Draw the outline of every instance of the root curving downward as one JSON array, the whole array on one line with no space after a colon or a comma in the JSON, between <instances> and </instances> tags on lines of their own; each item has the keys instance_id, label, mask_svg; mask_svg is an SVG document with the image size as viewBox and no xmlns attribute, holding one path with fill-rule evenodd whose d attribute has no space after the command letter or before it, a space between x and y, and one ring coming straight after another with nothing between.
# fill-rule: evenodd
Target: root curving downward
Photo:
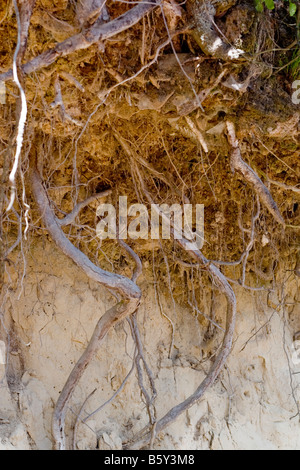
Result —
<instances>
[{"instance_id":1,"label":"root curving downward","mask_svg":"<svg viewBox=\"0 0 300 470\"><path fill-rule=\"evenodd\" d=\"M88 277L94 280L122 297L122 300L111 308L101 317L96 326L93 334L87 347L70 374L65 384L56 404L53 417L52 430L56 450L66 450L68 447L66 442L65 429L65 420L68 404L78 383L89 364L97 352L102 341L110 329L120 321L134 313L140 304L141 292L136 283L123 276L105 271L94 264L79 250L70 242L61 229L61 225L55 216L51 207L47 194L36 166L33 164L31 168L31 182L34 195L45 225L49 233L56 245L84 271Z\"/></svg>"}]
</instances>

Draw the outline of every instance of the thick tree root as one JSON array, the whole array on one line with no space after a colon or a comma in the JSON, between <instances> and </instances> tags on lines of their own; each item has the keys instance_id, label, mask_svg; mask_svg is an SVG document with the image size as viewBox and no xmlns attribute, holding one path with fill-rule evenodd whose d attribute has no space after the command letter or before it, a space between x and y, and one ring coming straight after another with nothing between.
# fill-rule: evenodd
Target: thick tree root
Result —
<instances>
[{"instance_id":1,"label":"thick tree root","mask_svg":"<svg viewBox=\"0 0 300 470\"><path fill-rule=\"evenodd\" d=\"M180 247L190 254L210 275L214 283L221 292L225 294L227 301L227 307L226 328L221 349L210 369L206 377L201 383L194 393L181 403L172 408L159 420L155 423L155 433L156 435L173 422L184 412L196 403L204 394L207 389L214 383L226 362L231 351L235 327L236 315L236 298L233 290L226 278L217 267L207 260L200 250L196 249L194 244L183 237L176 240ZM147 426L135 439L125 444L125 448L136 449L143 447L151 442L151 426ZM147 188L141 173L138 167L132 159L132 163L139 178L140 185L149 203L154 204L152 197ZM127 155L132 158L130 153Z\"/></svg>"},{"instance_id":2,"label":"thick tree root","mask_svg":"<svg viewBox=\"0 0 300 470\"><path fill-rule=\"evenodd\" d=\"M201 383L194 393L181 403L170 409L161 419L156 422L155 431L157 435L160 432L173 422L184 412L196 403L204 394L209 387L212 386L224 366L231 351L235 326L236 314L236 299L233 291L227 280L218 269L207 261L201 252L193 252L192 256L202 263L200 264L206 267L222 292L226 295L228 305L227 310L226 329L222 345L221 350L206 377ZM148 426L143 432L132 441L126 444L125 448L130 449L138 449L148 444L151 439L151 430Z\"/></svg>"},{"instance_id":3,"label":"thick tree root","mask_svg":"<svg viewBox=\"0 0 300 470\"><path fill-rule=\"evenodd\" d=\"M226 43L217 32L214 23L214 17L218 14L222 13L227 10L237 2L234 0L212 0L208 1L204 0L188 0L187 7L188 12L195 26L191 33L192 36L198 45L206 55L208 55L218 59L228 60L239 59L245 52L239 49Z\"/></svg>"},{"instance_id":4,"label":"thick tree root","mask_svg":"<svg viewBox=\"0 0 300 470\"><path fill-rule=\"evenodd\" d=\"M60 249L69 257L92 279L116 293L121 295L123 299L105 313L100 319L97 324L91 339L86 349L74 367L58 399L54 412L52 428L56 449L61 450L67 450L65 432L65 418L68 404L79 381L90 362L97 352L102 341L108 332L115 324L136 311L139 305L141 296L141 292L135 283L128 278L105 271L95 265L79 250L69 241L61 229L61 225L55 216L52 209L40 176L36 168L34 166L31 170L31 177L32 189L45 225L53 240Z\"/></svg>"},{"instance_id":5,"label":"thick tree root","mask_svg":"<svg viewBox=\"0 0 300 470\"><path fill-rule=\"evenodd\" d=\"M248 183L252 186L262 202L273 216L278 223L285 226L285 222L270 192L266 187L261 180L253 170L242 158L241 153L236 135L235 128L233 122L227 121L228 140L233 149L231 155L231 164L232 170L239 172Z\"/></svg>"}]
</instances>

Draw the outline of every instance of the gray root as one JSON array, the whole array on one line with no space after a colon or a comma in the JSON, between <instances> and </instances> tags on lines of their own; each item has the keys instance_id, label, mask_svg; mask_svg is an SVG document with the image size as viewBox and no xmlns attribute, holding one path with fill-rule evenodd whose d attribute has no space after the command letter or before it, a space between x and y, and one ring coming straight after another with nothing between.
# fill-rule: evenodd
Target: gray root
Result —
<instances>
[{"instance_id":1,"label":"gray root","mask_svg":"<svg viewBox=\"0 0 300 470\"><path fill-rule=\"evenodd\" d=\"M17 66L20 66L26 50L28 37L28 32L31 18L33 10L35 6L36 0L19 1L16 0L16 4L18 5L20 18L21 27L20 34L20 44L17 61Z\"/></svg>"},{"instance_id":2,"label":"gray root","mask_svg":"<svg viewBox=\"0 0 300 470\"><path fill-rule=\"evenodd\" d=\"M214 17L219 13L227 10L236 3L235 0L225 1L227 0L188 0L187 7L190 17L194 24L194 28L191 33L192 36L198 45L205 54L220 59L227 60L239 59L245 52L232 46L226 43L219 35L214 24Z\"/></svg>"},{"instance_id":3,"label":"gray root","mask_svg":"<svg viewBox=\"0 0 300 470\"><path fill-rule=\"evenodd\" d=\"M241 174L246 181L252 186L256 193L259 197L261 201L273 216L278 223L285 227L285 222L270 192L266 187L261 180L249 165L242 159L241 152L239 147L239 143L236 137L235 126L231 121L227 121L226 123L228 134L228 139L231 146L232 147L231 160L230 159L232 169L236 171Z\"/></svg>"},{"instance_id":4,"label":"gray root","mask_svg":"<svg viewBox=\"0 0 300 470\"><path fill-rule=\"evenodd\" d=\"M101 15L102 20L105 20L107 15L106 11L105 6L106 0L78 0L76 6L76 16L78 21L81 26L83 26L91 24ZM103 10L105 10L104 17L103 14Z\"/></svg>"},{"instance_id":5,"label":"gray root","mask_svg":"<svg viewBox=\"0 0 300 470\"><path fill-rule=\"evenodd\" d=\"M137 372L138 382L141 392L144 397L151 425L155 425L156 413L154 403L157 393L153 374L144 357L143 346L137 321L136 314L135 312L128 320L133 340L136 346L137 353L134 360ZM132 281L136 282L138 278L142 273L142 263L137 253L122 240L118 238L118 242L121 247L124 248L129 255L135 262L135 268L132 275ZM152 393L151 398L145 388L144 384L142 368L139 362L142 362L150 384Z\"/></svg>"},{"instance_id":6,"label":"gray root","mask_svg":"<svg viewBox=\"0 0 300 470\"><path fill-rule=\"evenodd\" d=\"M130 28L140 21L146 14L154 9L158 5L158 0L143 0L130 10L115 19L103 24L102 18L98 18L94 24L80 33L70 37L64 41L57 44L51 49L39 55L27 63L23 65L22 70L24 74L29 74L54 63L58 58L63 57L79 50L86 49L92 45L110 38ZM0 75L0 82L12 79L13 75L12 68L10 70Z\"/></svg>"},{"instance_id":7,"label":"gray root","mask_svg":"<svg viewBox=\"0 0 300 470\"><path fill-rule=\"evenodd\" d=\"M218 287L225 295L227 299L227 310L226 329L222 344L221 349L210 369L206 377L201 383L194 393L181 403L170 409L161 419L156 422L155 431L157 435L160 432L173 422L184 412L196 403L204 394L209 387L213 385L219 374L223 368L231 351L235 326L236 314L236 298L232 288L223 274L214 265L210 264L200 251L196 250L194 252L190 252L193 257L205 267ZM151 439L151 430L148 426L134 441L127 444L126 448L133 449L137 449L149 443ZM176 240L183 249L188 249L190 241L183 240Z\"/></svg>"},{"instance_id":8,"label":"gray root","mask_svg":"<svg viewBox=\"0 0 300 470\"><path fill-rule=\"evenodd\" d=\"M60 83L59 76L58 76L55 81L55 82L54 86L56 95L55 100L49 105L53 108L60 107L60 112L62 121L68 120L72 122L74 124L80 127L83 127L83 124L79 121L74 118L67 113L63 100L61 88Z\"/></svg>"},{"instance_id":9,"label":"gray root","mask_svg":"<svg viewBox=\"0 0 300 470\"><path fill-rule=\"evenodd\" d=\"M156 435L173 422L184 412L196 403L204 394L209 387L214 383L226 362L231 351L235 327L236 315L236 298L233 290L228 281L218 268L208 261L200 250L192 248L193 244L183 237L180 239L175 239L179 246L187 252L208 272L217 288L227 297L227 307L226 328L221 348L205 379L201 383L194 393L181 403L175 406L171 409L159 420L155 424L155 433ZM141 434L131 441L126 444L126 448L131 449L136 449L141 447L150 443L152 435L150 425L140 433ZM135 168L140 181L141 187L150 204L155 204L148 190L140 172L137 166Z\"/></svg>"},{"instance_id":10,"label":"gray root","mask_svg":"<svg viewBox=\"0 0 300 470\"><path fill-rule=\"evenodd\" d=\"M300 277L300 249L297 253L296 260L296 265L294 271L295 274L299 277Z\"/></svg>"},{"instance_id":11,"label":"gray root","mask_svg":"<svg viewBox=\"0 0 300 470\"><path fill-rule=\"evenodd\" d=\"M55 407L52 426L53 437L55 442L55 448L59 450L67 449L65 433L65 421L67 406L79 381L87 367L99 349L99 346L109 330L118 322L134 313L137 309L139 305L141 296L141 291L135 283L126 277L108 272L103 270L94 264L79 250L70 242L61 229L61 225L51 209L50 202L40 176L35 166L31 170L31 178L32 188L34 195L45 225L49 233L56 245L84 271L88 277L102 285L121 295L122 300L111 308L101 317L96 326L91 339L86 349L74 367L67 380L60 395Z\"/></svg>"},{"instance_id":12,"label":"gray root","mask_svg":"<svg viewBox=\"0 0 300 470\"><path fill-rule=\"evenodd\" d=\"M66 226L71 224L74 222L80 211L91 203L98 199L105 197L111 194L113 190L109 189L97 194L92 195L83 201L79 202L70 213L66 215L63 219L57 219L57 223L61 226Z\"/></svg>"}]
</instances>

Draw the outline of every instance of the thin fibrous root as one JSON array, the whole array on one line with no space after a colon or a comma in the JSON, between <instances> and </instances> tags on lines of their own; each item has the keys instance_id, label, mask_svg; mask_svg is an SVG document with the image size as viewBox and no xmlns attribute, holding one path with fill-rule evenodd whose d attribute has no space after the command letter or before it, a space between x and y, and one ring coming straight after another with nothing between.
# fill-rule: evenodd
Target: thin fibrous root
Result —
<instances>
[{"instance_id":1,"label":"thin fibrous root","mask_svg":"<svg viewBox=\"0 0 300 470\"><path fill-rule=\"evenodd\" d=\"M230 144L232 148L231 159L230 161L232 169L236 171L241 174L246 181L252 186L256 193L259 197L261 201L273 216L278 223L285 227L285 222L270 192L257 175L254 171L242 158L238 140L236 137L236 133L234 124L230 121L227 121L226 123L228 134L228 139Z\"/></svg>"}]
</instances>

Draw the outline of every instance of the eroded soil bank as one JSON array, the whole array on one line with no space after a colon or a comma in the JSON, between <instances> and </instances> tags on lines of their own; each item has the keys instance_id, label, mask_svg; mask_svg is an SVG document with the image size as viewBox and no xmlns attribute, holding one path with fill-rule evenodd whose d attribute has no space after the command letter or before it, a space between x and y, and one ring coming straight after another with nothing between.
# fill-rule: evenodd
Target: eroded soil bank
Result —
<instances>
[{"instance_id":1,"label":"eroded soil bank","mask_svg":"<svg viewBox=\"0 0 300 470\"><path fill-rule=\"evenodd\" d=\"M300 329L299 292L300 261L299 242L300 106L294 94L299 76L298 13L291 17L286 2L277 2L275 10L258 13L252 0L187 0L186 4L173 0L140 2L43 0L0 2L0 132L0 309L0 445L4 449L47 449L65 446L76 449L115 449L139 447L151 441L154 448L181 449L299 449L299 370L297 344ZM173 225L168 239L102 240L97 235L97 206L103 202L116 206L120 196L126 196L130 204L204 204L206 241L201 249L187 249L188 240L177 242ZM160 429L161 419L194 396L192 407L185 406L174 423ZM78 373L79 360L95 346L93 331L99 325L99 345ZM20 80L13 80L13 60ZM26 101L24 134L20 131ZM134 223L138 213L129 215L127 223ZM207 377L216 379L201 391ZM73 368L76 380L67 380ZM147 426L147 436L138 434Z\"/></svg>"},{"instance_id":2,"label":"eroded soil bank","mask_svg":"<svg viewBox=\"0 0 300 470\"><path fill-rule=\"evenodd\" d=\"M280 307L280 300L273 294L266 300L267 294L244 292L237 287L238 315L233 350L226 367L219 379L200 402L189 410L155 440L155 449L299 449L299 439L297 409L294 399L299 400L299 364L293 364L295 334L300 328L297 280L290 278L284 285L285 307ZM114 300L95 283L91 282L49 243L36 245L28 259L27 274L20 298L11 293L6 325L10 332L9 368L7 372L8 388L2 381L1 394L1 449L48 449L52 448L51 425L54 404L67 376L83 351L99 317ZM138 320L148 363L152 369L158 394L155 404L158 417L162 416L171 406L179 403L194 391L207 371L209 357L220 347L221 332L209 340L204 337L205 330L190 309L177 305L175 311L169 298L161 296L161 311L155 299L154 286L142 277L143 299L138 315ZM80 410L82 420L95 411L114 395L132 368L134 348L128 323L125 321L109 333L97 356L87 370L76 390L68 411L68 432ZM136 373L132 372L120 393L105 407L92 416L84 423L79 421L74 444L76 449L119 449L145 426L149 419L138 389ZM216 302L216 320L224 327L222 320L226 303L221 296ZM174 326L174 346L169 358L172 333L170 319ZM81 409L87 396L96 389L94 393ZM286 281L286 273L280 280Z\"/></svg>"}]
</instances>

